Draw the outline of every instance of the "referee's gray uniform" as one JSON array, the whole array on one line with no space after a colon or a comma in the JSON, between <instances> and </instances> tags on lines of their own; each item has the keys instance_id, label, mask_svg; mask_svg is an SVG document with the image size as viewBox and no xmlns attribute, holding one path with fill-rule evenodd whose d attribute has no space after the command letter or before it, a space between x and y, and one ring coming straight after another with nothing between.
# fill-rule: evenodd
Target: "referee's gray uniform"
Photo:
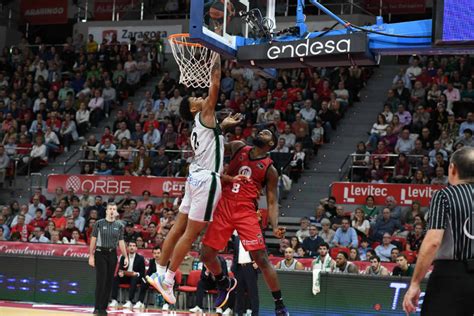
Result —
<instances>
[{"instance_id":1,"label":"referee's gray uniform","mask_svg":"<svg viewBox=\"0 0 474 316\"><path fill-rule=\"evenodd\" d=\"M95 255L96 281L95 304L95 309L99 311L106 311L111 291L114 274L117 262L117 256L116 249L120 240L124 240L124 226L118 221L110 222L105 219L101 219L95 223L92 233L92 237L97 237Z\"/></svg>"},{"instance_id":2,"label":"referee's gray uniform","mask_svg":"<svg viewBox=\"0 0 474 316\"><path fill-rule=\"evenodd\" d=\"M465 315L474 316L474 184L460 184L444 188L434 194L430 207L428 221L428 229L444 229L443 239L434 261L434 269L429 279L422 309L422 315L453 315L460 316Z\"/></svg>"}]
</instances>

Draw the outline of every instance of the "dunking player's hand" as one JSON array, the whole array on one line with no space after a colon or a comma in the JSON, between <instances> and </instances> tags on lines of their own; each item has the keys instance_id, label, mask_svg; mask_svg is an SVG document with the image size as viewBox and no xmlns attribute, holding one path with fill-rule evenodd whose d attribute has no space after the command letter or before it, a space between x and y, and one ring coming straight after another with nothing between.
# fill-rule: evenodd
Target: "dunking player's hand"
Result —
<instances>
[{"instance_id":1,"label":"dunking player's hand","mask_svg":"<svg viewBox=\"0 0 474 316\"><path fill-rule=\"evenodd\" d=\"M244 116L240 113L233 114L235 115L230 114L222 121L220 125L222 130L224 130L224 131L237 125L240 124L243 119Z\"/></svg>"},{"instance_id":2,"label":"dunking player's hand","mask_svg":"<svg viewBox=\"0 0 474 316\"><path fill-rule=\"evenodd\" d=\"M286 233L286 229L285 227L278 226L274 228L273 229L273 234L276 238L281 239L283 239L284 238Z\"/></svg>"}]
</instances>

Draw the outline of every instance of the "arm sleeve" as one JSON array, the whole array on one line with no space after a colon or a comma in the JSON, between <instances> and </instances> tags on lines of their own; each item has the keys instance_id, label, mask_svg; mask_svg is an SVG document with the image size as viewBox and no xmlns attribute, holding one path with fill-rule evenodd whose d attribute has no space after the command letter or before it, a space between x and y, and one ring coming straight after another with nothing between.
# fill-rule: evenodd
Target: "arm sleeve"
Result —
<instances>
[{"instance_id":1,"label":"arm sleeve","mask_svg":"<svg viewBox=\"0 0 474 316\"><path fill-rule=\"evenodd\" d=\"M441 191L437 191L434 195L431 201L430 206L428 213L428 229L446 229L448 220L449 212L449 205L446 198L445 194Z\"/></svg>"}]
</instances>

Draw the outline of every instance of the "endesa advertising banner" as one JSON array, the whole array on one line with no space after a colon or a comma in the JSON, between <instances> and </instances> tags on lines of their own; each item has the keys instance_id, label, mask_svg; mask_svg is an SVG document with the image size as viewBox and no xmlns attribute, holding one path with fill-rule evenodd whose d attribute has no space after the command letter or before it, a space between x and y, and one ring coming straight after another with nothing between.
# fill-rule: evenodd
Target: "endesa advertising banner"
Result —
<instances>
[{"instance_id":1,"label":"endesa advertising banner","mask_svg":"<svg viewBox=\"0 0 474 316\"><path fill-rule=\"evenodd\" d=\"M109 42L115 34L119 43L129 43L131 38L135 38L137 42L143 40L145 35L150 39L158 37L162 38L165 49L165 53L172 53L171 49L168 44L167 37L172 34L182 33L182 25L154 25L124 26L109 25L111 26L92 26L88 28L88 34L94 35L94 38L97 43L102 43L104 38Z\"/></svg>"},{"instance_id":2,"label":"endesa advertising banner","mask_svg":"<svg viewBox=\"0 0 474 316\"><path fill-rule=\"evenodd\" d=\"M56 24L67 24L68 20L68 0L21 0L20 7L21 14L23 21L29 23L33 25Z\"/></svg>"},{"instance_id":3,"label":"endesa advertising banner","mask_svg":"<svg viewBox=\"0 0 474 316\"><path fill-rule=\"evenodd\" d=\"M410 206L415 201L420 202L421 206L425 207L429 206L431 198L435 192L444 187L440 185L399 184L382 184L362 183L340 182L334 182L331 189L332 195L335 196L338 203L347 204L357 204L361 205L365 204L366 197L370 195L374 197L376 205L384 205L386 197L390 196L394 196L398 204L404 206Z\"/></svg>"},{"instance_id":4,"label":"endesa advertising banner","mask_svg":"<svg viewBox=\"0 0 474 316\"><path fill-rule=\"evenodd\" d=\"M171 196L175 197L181 195L183 189L185 184L186 178L152 177L118 176L75 175L48 175L48 192L53 193L57 187L61 187L66 190L72 187L77 194L81 194L87 190L93 195L121 195L128 191L135 196L140 196L144 190L150 191L152 196L161 197L164 192L169 192Z\"/></svg>"}]
</instances>

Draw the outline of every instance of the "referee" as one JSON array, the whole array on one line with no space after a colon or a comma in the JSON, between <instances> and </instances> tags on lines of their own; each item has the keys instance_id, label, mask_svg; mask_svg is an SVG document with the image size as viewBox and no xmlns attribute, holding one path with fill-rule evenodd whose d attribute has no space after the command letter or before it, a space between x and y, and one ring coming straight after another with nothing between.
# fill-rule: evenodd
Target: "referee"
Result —
<instances>
[{"instance_id":1,"label":"referee","mask_svg":"<svg viewBox=\"0 0 474 316\"><path fill-rule=\"evenodd\" d=\"M114 203L108 203L106 210L106 217L96 222L93 229L91 237L90 246L89 265L96 268L96 280L95 305L94 314L103 315L107 314L106 310L112 287L112 283L117 262L117 256L116 249L118 244L124 259L124 267L128 267L128 258L124 238L124 227L120 222L115 220L117 212L117 205Z\"/></svg>"},{"instance_id":2,"label":"referee","mask_svg":"<svg viewBox=\"0 0 474 316\"><path fill-rule=\"evenodd\" d=\"M429 279L420 315L439 315L474 316L474 147L463 147L452 154L449 169L449 181L451 185L435 193L432 199L428 216L428 230L420 250L414 274L411 281L410 287L405 296L403 303L403 308L407 314L415 312L418 303L420 292L420 284L434 259L434 269Z\"/></svg>"}]
</instances>

